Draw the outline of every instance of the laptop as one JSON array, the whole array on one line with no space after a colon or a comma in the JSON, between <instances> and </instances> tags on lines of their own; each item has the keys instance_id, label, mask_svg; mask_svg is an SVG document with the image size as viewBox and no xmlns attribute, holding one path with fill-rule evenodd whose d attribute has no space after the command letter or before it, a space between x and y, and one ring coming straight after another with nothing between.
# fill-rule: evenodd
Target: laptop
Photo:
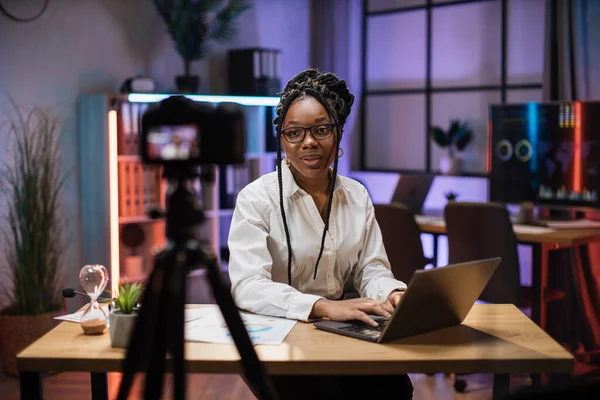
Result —
<instances>
[{"instance_id":1,"label":"laptop","mask_svg":"<svg viewBox=\"0 0 600 400\"><path fill-rule=\"evenodd\" d=\"M429 191L435 177L433 174L427 174L423 175L401 175L399 179L390 202L401 203L405 205L415 214L420 214Z\"/></svg>"},{"instance_id":2,"label":"laptop","mask_svg":"<svg viewBox=\"0 0 600 400\"><path fill-rule=\"evenodd\" d=\"M380 326L374 327L361 321L339 321L321 320L314 322L315 328L372 342L383 343L423 333L461 324L468 313L488 283L501 261L500 257L478 260L424 270L415 271L404 294L391 317L387 320L380 316L372 316Z\"/></svg>"}]
</instances>

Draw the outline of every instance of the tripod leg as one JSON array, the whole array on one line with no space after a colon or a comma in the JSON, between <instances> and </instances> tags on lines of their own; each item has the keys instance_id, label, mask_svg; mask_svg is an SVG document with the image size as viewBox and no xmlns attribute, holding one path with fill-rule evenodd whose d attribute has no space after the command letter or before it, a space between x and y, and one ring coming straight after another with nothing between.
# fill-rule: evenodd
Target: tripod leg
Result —
<instances>
[{"instance_id":1,"label":"tripod leg","mask_svg":"<svg viewBox=\"0 0 600 400\"><path fill-rule=\"evenodd\" d=\"M119 400L127 400L136 373L138 369L144 369L148 354L144 352L147 343L152 343L155 335L155 329L159 315L158 309L159 305L159 291L162 285L165 269L160 261L160 254L156 256L153 268L142 296L142 306L138 313L136 321L123 363L123 374L117 398Z\"/></svg>"},{"instance_id":2,"label":"tripod leg","mask_svg":"<svg viewBox=\"0 0 600 400\"><path fill-rule=\"evenodd\" d=\"M209 262L207 265L207 276L211 285L215 299L221 310L223 316L240 355L245 375L256 391L259 399L266 400L276 399L278 398L272 382L263 365L259 360L239 312L229 291L223 282L217 263Z\"/></svg>"},{"instance_id":3,"label":"tripod leg","mask_svg":"<svg viewBox=\"0 0 600 400\"><path fill-rule=\"evenodd\" d=\"M150 328L155 331L154 338L149 347L152 354L146 375L144 390L144 399L149 400L159 400L162 396L164 384L165 365L168 346L167 340L168 336L168 330L173 328L169 326L170 319L169 314L172 295L171 289L173 277L172 261L172 257L162 258L161 267L163 271L163 276L158 297L158 307L157 311L158 315L155 326Z\"/></svg>"},{"instance_id":4,"label":"tripod leg","mask_svg":"<svg viewBox=\"0 0 600 400\"><path fill-rule=\"evenodd\" d=\"M173 271L169 309L167 313L169 320L169 331L167 332L168 348L173 360L173 400L185 400L186 386L184 346L185 334L185 310L187 266L180 263L174 266Z\"/></svg>"}]
</instances>

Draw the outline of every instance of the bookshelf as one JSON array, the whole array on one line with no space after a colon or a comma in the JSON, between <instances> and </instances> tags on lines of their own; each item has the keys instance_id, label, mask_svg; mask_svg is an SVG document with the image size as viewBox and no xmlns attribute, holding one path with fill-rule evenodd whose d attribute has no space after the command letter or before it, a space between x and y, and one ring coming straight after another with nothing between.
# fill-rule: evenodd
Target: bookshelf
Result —
<instances>
[{"instance_id":1,"label":"bookshelf","mask_svg":"<svg viewBox=\"0 0 600 400\"><path fill-rule=\"evenodd\" d=\"M170 94L145 94L136 93L127 95L115 94L92 94L80 96L77 106L78 145L81 210L82 260L84 264L103 264L109 268L111 291L116 294L119 282L144 280L152 268L154 252L165 243L165 223L163 219L153 220L146 216L147 208L158 205L165 207L166 183L161 177L161 167L143 165L138 155L138 136L141 117L150 104L167 98ZM247 184L262 175L275 170L276 154L275 132L271 122L274 116L274 109L280 98L274 97L188 95L192 100L216 103L228 101L241 104L245 113L246 125L246 163L238 165L211 166L215 179L210 183L191 182L197 194L199 205L205 212L206 220L200 231L201 240L209 241L224 270L228 264L227 237L237 194ZM203 271L193 271L190 275L203 280Z\"/></svg>"}]
</instances>

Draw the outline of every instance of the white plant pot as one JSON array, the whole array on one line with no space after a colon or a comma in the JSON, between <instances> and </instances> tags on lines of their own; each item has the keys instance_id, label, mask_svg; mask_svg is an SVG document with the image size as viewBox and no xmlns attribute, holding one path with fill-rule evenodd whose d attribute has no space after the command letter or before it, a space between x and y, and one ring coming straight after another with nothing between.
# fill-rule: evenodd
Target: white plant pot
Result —
<instances>
[{"instance_id":1,"label":"white plant pot","mask_svg":"<svg viewBox=\"0 0 600 400\"><path fill-rule=\"evenodd\" d=\"M126 348L128 345L130 336L136 321L137 315L135 311L131 314L124 314L118 310L110 311L109 318L109 326L111 345L114 348Z\"/></svg>"},{"instance_id":2,"label":"white plant pot","mask_svg":"<svg viewBox=\"0 0 600 400\"><path fill-rule=\"evenodd\" d=\"M460 175L462 168L462 159L455 157L444 157L440 159L440 172L445 175Z\"/></svg>"}]
</instances>

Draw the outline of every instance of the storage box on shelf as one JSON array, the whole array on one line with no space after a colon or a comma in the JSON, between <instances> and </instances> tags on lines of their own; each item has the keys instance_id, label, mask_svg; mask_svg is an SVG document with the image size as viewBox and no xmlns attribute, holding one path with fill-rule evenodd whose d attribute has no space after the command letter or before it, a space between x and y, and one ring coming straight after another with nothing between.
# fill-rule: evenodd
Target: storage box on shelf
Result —
<instances>
[{"instance_id":1,"label":"storage box on shelf","mask_svg":"<svg viewBox=\"0 0 600 400\"><path fill-rule=\"evenodd\" d=\"M165 220L152 220L146 214L148 208L158 205L164 208L166 197L166 183L161 177L161 167L143 165L138 154L138 140L140 120L149 104L162 100L170 95L146 94L115 95L111 94L81 95L78 105L78 119L82 230L82 251L84 263L100 263L108 267L111 275L111 291L115 292L121 280L137 281L145 279L153 266L153 250L165 243ZM247 158L245 164L230 166L206 166L214 171L213 182L193 182L192 186L197 193L200 206L205 210L206 220L200 230L201 239L209 241L217 256L227 253L227 237L237 194L247 184L261 175L275 170L275 139L272 123L274 107L279 100L275 97L217 96L188 96L194 100L216 103L227 101L241 103L246 119ZM210 291L204 277L204 271L193 271L188 278L190 301L201 302L211 300L207 295ZM227 258L221 261L222 268L226 273Z\"/></svg>"}]
</instances>

